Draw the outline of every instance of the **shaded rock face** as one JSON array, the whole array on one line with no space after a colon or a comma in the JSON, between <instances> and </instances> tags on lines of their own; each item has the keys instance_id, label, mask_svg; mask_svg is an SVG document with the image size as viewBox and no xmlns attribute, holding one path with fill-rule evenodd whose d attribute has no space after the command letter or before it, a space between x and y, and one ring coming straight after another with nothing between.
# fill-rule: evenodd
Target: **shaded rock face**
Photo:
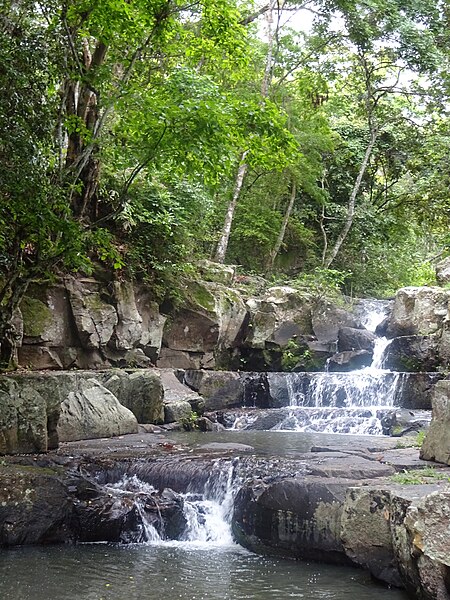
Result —
<instances>
[{"instance_id":1,"label":"shaded rock face","mask_svg":"<svg viewBox=\"0 0 450 600\"><path fill-rule=\"evenodd\" d=\"M439 342L436 336L407 335L394 338L385 351L383 363L384 368L396 371L407 372L431 372L436 370L439 366L441 362L438 349Z\"/></svg>"},{"instance_id":2,"label":"shaded rock face","mask_svg":"<svg viewBox=\"0 0 450 600\"><path fill-rule=\"evenodd\" d=\"M365 350L354 350L348 351L340 352L331 356L327 363L328 369L330 371L346 372L365 367L370 365L372 361L372 353Z\"/></svg>"},{"instance_id":3,"label":"shaded rock face","mask_svg":"<svg viewBox=\"0 0 450 600\"><path fill-rule=\"evenodd\" d=\"M64 543L70 536L70 521L72 508L65 485L59 479L56 472L42 470L36 467L19 468L9 467L0 467L0 474L1 481L0 490L0 546L13 546L25 544L37 544Z\"/></svg>"},{"instance_id":4,"label":"shaded rock face","mask_svg":"<svg viewBox=\"0 0 450 600\"><path fill-rule=\"evenodd\" d=\"M428 460L434 460L446 464L450 464L450 380L445 379L437 382L432 391L432 421L426 436L420 452L421 458Z\"/></svg>"},{"instance_id":5,"label":"shaded rock face","mask_svg":"<svg viewBox=\"0 0 450 600\"><path fill-rule=\"evenodd\" d=\"M373 333L365 329L357 329L350 327L341 327L338 332L338 352L351 351L357 351L364 350L369 352L373 352L374 344L376 337Z\"/></svg>"}]
</instances>

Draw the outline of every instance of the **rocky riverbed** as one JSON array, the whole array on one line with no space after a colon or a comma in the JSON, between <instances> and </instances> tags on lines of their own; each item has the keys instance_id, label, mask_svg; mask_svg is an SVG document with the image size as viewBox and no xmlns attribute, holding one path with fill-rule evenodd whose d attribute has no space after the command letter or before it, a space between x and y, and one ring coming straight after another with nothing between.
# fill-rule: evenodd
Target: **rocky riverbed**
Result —
<instances>
[{"instance_id":1,"label":"rocky riverbed","mask_svg":"<svg viewBox=\"0 0 450 600\"><path fill-rule=\"evenodd\" d=\"M412 598L439 599L449 598L450 538L450 469L420 460L417 448L398 448L398 440L380 437L324 436L307 439L296 451L281 457L273 451L243 443L242 435L234 442L220 434L183 440L180 435L140 433L113 438L62 443L58 449L45 455L20 455L3 457L0 469L0 542L3 548L20 544L43 544L88 541L134 541L140 530L142 511L160 534L177 540L184 528L182 493L188 491L203 494L206 483L232 470L235 484L232 528L236 541L253 551L311 560L362 565L376 578L388 584L406 587ZM114 485L125 477L152 485L152 490L143 494L141 486L124 495L114 492Z\"/></svg>"}]
</instances>

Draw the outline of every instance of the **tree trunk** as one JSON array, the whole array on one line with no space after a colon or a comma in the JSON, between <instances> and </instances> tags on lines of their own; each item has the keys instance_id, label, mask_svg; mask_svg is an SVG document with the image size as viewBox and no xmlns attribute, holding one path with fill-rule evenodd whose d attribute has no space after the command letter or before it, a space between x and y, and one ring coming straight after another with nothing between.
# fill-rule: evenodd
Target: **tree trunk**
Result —
<instances>
[{"instance_id":1,"label":"tree trunk","mask_svg":"<svg viewBox=\"0 0 450 600\"><path fill-rule=\"evenodd\" d=\"M292 186L291 193L288 205L286 210L280 230L276 243L269 257L266 270L268 275L272 272L275 260L283 244L286 231L287 227L292 211L296 197L297 190L295 181L293 181Z\"/></svg>"},{"instance_id":2,"label":"tree trunk","mask_svg":"<svg viewBox=\"0 0 450 600\"><path fill-rule=\"evenodd\" d=\"M329 268L335 259L352 226L355 212L356 199L360 189L364 175L366 171L377 137L377 131L371 130L369 143L366 149L365 154L352 190L348 204L346 220L344 226L337 239L331 251L324 261L324 267Z\"/></svg>"},{"instance_id":3,"label":"tree trunk","mask_svg":"<svg viewBox=\"0 0 450 600\"><path fill-rule=\"evenodd\" d=\"M216 262L223 263L226 255L235 210L246 174L248 170L248 164L245 163L245 159L249 151L245 150L241 155L239 163L239 167L235 181L232 200L229 203L221 236L216 251L214 259ZM261 97L266 98L269 90L272 72L273 50L273 9L277 0L271 0L267 10L266 18L267 20L267 27L268 47L266 57L266 62L263 80L261 84Z\"/></svg>"},{"instance_id":4,"label":"tree trunk","mask_svg":"<svg viewBox=\"0 0 450 600\"><path fill-rule=\"evenodd\" d=\"M224 262L228 245L231 229L233 219L236 206L248 168L248 165L245 161L248 151L244 151L241 155L240 162L235 182L232 199L229 203L222 232L221 237L217 246L215 257L215 261L220 263Z\"/></svg>"}]
</instances>

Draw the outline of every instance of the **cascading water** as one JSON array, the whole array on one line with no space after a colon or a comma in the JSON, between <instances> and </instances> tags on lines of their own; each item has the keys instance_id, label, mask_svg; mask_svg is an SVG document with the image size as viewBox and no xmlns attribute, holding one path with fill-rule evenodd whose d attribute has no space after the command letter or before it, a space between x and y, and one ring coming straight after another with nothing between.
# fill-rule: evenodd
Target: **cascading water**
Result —
<instances>
[{"instance_id":1,"label":"cascading water","mask_svg":"<svg viewBox=\"0 0 450 600\"><path fill-rule=\"evenodd\" d=\"M133 527L124 531L122 542L131 543L164 544L177 542L225 546L233 544L230 524L233 506L234 497L239 486L239 478L236 474L234 466L230 461L217 461L213 466L211 473L206 483L203 494L190 491L176 495L181 504L184 521L184 526L175 540L169 540L165 533L164 518L159 510L155 518L155 510L148 511L149 504L154 508L155 502L156 488L135 475L131 476L124 475L117 483L105 485L106 490L112 495L117 498L119 503L127 502L134 507L136 523Z\"/></svg>"},{"instance_id":2,"label":"cascading water","mask_svg":"<svg viewBox=\"0 0 450 600\"><path fill-rule=\"evenodd\" d=\"M406 375L402 373L391 372L382 368L384 351L391 341L383 337L375 340L372 364L368 367L348 372L300 373L288 373L283 376L289 399L289 408L279 410L280 420L269 428L273 430L291 430L307 432L365 434L378 435L388 432L395 412L393 407L398 405ZM373 300L364 302L364 312L360 314L362 324L373 333L386 316L387 302ZM259 425L258 417L253 414L248 416L240 415L232 426L236 429L257 429Z\"/></svg>"}]
</instances>

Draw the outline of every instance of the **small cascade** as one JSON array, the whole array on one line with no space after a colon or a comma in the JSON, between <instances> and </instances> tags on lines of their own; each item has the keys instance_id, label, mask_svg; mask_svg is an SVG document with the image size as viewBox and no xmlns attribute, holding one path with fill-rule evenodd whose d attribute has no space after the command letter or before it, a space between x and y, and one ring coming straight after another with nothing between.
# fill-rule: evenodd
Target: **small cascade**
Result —
<instances>
[{"instance_id":1,"label":"small cascade","mask_svg":"<svg viewBox=\"0 0 450 600\"><path fill-rule=\"evenodd\" d=\"M304 391L293 391L298 389L292 380L296 378L297 374L287 374L287 387L291 392L289 406L330 407L343 407L394 406L397 398L401 393L404 375L400 373L386 372L375 373L368 369L345 373L313 373L308 375L309 382Z\"/></svg>"},{"instance_id":2,"label":"small cascade","mask_svg":"<svg viewBox=\"0 0 450 600\"><path fill-rule=\"evenodd\" d=\"M230 525L234 498L239 486L239 480L232 462L219 460L214 464L203 493L189 492L177 494L169 489L158 496L156 488L135 475L131 476L124 475L117 483L105 485L106 491L120 499L120 503L127 503L133 507L135 520L132 527L123 532L122 541L128 543L140 543L159 544L177 541L205 544L228 545L233 543ZM155 515L154 507L164 495L175 498L181 509L182 526L175 537L166 531L163 510L157 510Z\"/></svg>"}]
</instances>

